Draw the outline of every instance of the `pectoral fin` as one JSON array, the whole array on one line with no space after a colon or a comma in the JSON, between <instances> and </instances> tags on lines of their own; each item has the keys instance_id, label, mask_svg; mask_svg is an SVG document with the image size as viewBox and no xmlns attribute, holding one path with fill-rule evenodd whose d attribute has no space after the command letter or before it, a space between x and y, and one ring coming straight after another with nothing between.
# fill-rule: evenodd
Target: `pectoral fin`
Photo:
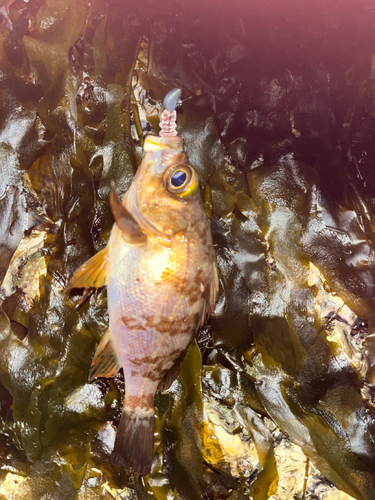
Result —
<instances>
[{"instance_id":1,"label":"pectoral fin","mask_svg":"<svg viewBox=\"0 0 375 500\"><path fill-rule=\"evenodd\" d=\"M115 219L117 226L121 229L122 233L121 232L122 237L127 243L136 244L144 243L147 239L147 235L142 231L138 223L129 211L122 204L114 187L114 184L112 184L112 189L110 197L110 203L113 215Z\"/></svg>"},{"instance_id":2,"label":"pectoral fin","mask_svg":"<svg viewBox=\"0 0 375 500\"><path fill-rule=\"evenodd\" d=\"M92 367L89 376L89 382L96 378L101 377L110 378L116 376L121 367L116 353L114 349L112 341L112 337L109 328L101 340L92 362Z\"/></svg>"},{"instance_id":3,"label":"pectoral fin","mask_svg":"<svg viewBox=\"0 0 375 500\"><path fill-rule=\"evenodd\" d=\"M66 289L93 287L99 288L105 286L107 282L109 260L107 246L105 248L96 254L77 269L68 284Z\"/></svg>"}]
</instances>

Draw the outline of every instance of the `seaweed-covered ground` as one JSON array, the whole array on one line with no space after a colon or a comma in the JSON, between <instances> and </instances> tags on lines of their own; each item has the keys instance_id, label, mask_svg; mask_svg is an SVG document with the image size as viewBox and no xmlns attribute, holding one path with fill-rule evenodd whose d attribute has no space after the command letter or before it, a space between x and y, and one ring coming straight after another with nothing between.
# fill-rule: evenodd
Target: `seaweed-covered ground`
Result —
<instances>
[{"instance_id":1,"label":"seaweed-covered ground","mask_svg":"<svg viewBox=\"0 0 375 500\"><path fill-rule=\"evenodd\" d=\"M0 499L105 499L258 500L375 499L375 273L374 254L375 232L375 53L374 48L375 10L372 2L281 1L221 1L130 2L122 0L0 0L0 8L0 428ZM76 268L105 245L113 222L108 200L112 179L122 195L128 187L141 158L144 134L158 132L158 117L164 95L173 87L182 87L184 101L178 115L179 133L184 137L190 160L199 174L207 214L211 219L221 285L216 311L188 351L179 377L169 391L156 394L155 458L151 475L141 478L125 468L116 469L109 461L124 392L123 375L87 383L91 360L108 321L105 290L66 293L65 286Z\"/></svg>"}]
</instances>

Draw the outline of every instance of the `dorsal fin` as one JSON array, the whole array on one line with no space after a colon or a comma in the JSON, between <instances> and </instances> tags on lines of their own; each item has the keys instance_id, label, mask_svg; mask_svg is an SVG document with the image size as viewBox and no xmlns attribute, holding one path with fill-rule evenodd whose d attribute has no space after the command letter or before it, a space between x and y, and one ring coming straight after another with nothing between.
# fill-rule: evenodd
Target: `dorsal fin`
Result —
<instances>
[{"instance_id":1,"label":"dorsal fin","mask_svg":"<svg viewBox=\"0 0 375 500\"><path fill-rule=\"evenodd\" d=\"M110 378L116 376L122 365L120 364L112 342L112 337L109 328L102 338L100 342L97 350L94 356L91 366L92 367L89 376L89 382L96 378L101 377Z\"/></svg>"},{"instance_id":2,"label":"dorsal fin","mask_svg":"<svg viewBox=\"0 0 375 500\"><path fill-rule=\"evenodd\" d=\"M117 193L115 190L114 183L111 184L112 189L110 197L110 203L113 215L115 219L117 226L121 229L122 233L121 232L122 237L127 243L136 244L144 243L147 239L147 235L142 231L138 223L131 214L121 202Z\"/></svg>"},{"instance_id":3,"label":"dorsal fin","mask_svg":"<svg viewBox=\"0 0 375 500\"><path fill-rule=\"evenodd\" d=\"M109 260L108 255L108 248L106 247L92 257L77 269L71 278L66 288L68 290L75 288L79 288L94 287L99 288L107 285Z\"/></svg>"},{"instance_id":4,"label":"dorsal fin","mask_svg":"<svg viewBox=\"0 0 375 500\"><path fill-rule=\"evenodd\" d=\"M158 386L158 390L161 391L165 391L169 389L171 385L178 376L182 366L186 353L187 349L185 349L177 359L173 366L169 369L160 382Z\"/></svg>"}]
</instances>

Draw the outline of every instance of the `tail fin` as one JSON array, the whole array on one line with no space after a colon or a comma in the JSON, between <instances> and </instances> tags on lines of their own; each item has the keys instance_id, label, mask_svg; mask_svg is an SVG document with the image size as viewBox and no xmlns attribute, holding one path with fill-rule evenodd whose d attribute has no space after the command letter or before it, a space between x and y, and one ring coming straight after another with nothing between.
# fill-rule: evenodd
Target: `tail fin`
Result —
<instances>
[{"instance_id":1,"label":"tail fin","mask_svg":"<svg viewBox=\"0 0 375 500\"><path fill-rule=\"evenodd\" d=\"M153 458L154 430L154 409L150 410L144 413L134 412L129 412L123 409L117 432L114 449L111 456L112 463L118 467L124 465L130 466L136 472L145 475L150 474Z\"/></svg>"}]
</instances>

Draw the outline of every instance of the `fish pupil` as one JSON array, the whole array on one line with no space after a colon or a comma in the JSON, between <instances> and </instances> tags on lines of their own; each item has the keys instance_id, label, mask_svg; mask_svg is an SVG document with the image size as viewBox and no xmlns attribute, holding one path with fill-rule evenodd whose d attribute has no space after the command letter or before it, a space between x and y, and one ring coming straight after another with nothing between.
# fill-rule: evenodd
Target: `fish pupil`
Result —
<instances>
[{"instance_id":1,"label":"fish pupil","mask_svg":"<svg viewBox=\"0 0 375 500\"><path fill-rule=\"evenodd\" d=\"M177 170L172 176L171 179L171 183L173 187L181 187L184 183L186 180L187 176L186 172L185 172L181 170Z\"/></svg>"}]
</instances>

